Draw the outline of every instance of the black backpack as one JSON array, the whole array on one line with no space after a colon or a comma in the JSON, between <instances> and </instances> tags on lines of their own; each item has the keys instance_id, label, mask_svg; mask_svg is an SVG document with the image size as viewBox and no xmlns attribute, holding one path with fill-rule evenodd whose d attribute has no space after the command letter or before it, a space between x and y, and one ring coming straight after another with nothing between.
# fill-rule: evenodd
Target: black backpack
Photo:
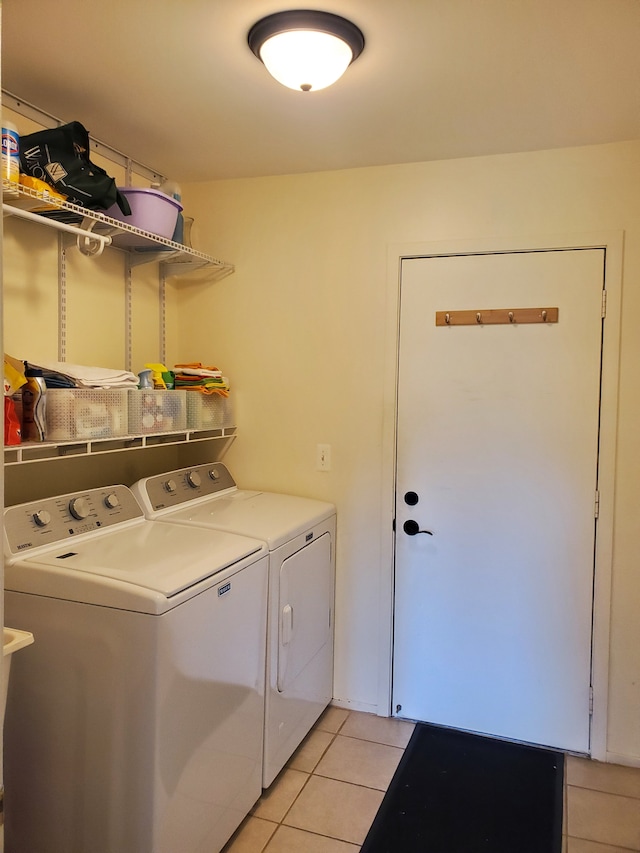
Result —
<instances>
[{"instance_id":1,"label":"black backpack","mask_svg":"<svg viewBox=\"0 0 640 853\"><path fill-rule=\"evenodd\" d=\"M130 215L131 211L128 201L118 190L114 180L103 169L91 162L89 155L90 151L89 133L80 122L74 121L59 127L40 131L20 137L20 160L22 172L46 182L66 197L69 202L90 209L107 209L117 203L123 214Z\"/></svg>"}]
</instances>

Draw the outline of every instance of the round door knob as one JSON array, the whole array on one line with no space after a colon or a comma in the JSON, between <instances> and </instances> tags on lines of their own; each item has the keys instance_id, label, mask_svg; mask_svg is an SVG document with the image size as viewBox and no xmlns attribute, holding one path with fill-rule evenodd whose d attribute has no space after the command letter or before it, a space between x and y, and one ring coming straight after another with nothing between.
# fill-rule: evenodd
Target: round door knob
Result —
<instances>
[{"instance_id":1,"label":"round door knob","mask_svg":"<svg viewBox=\"0 0 640 853\"><path fill-rule=\"evenodd\" d=\"M118 496L114 493L110 493L104 498L104 502L105 506L109 509L114 509L118 507L120 503Z\"/></svg>"},{"instance_id":2,"label":"round door knob","mask_svg":"<svg viewBox=\"0 0 640 853\"><path fill-rule=\"evenodd\" d=\"M46 510L39 510L33 514L33 518L35 523L38 527L44 527L48 525L51 521L51 517L50 513Z\"/></svg>"},{"instance_id":3,"label":"round door knob","mask_svg":"<svg viewBox=\"0 0 640 853\"><path fill-rule=\"evenodd\" d=\"M177 488L175 480L169 479L164 483L164 487L167 492L173 494L176 492Z\"/></svg>"},{"instance_id":4,"label":"round door knob","mask_svg":"<svg viewBox=\"0 0 640 853\"><path fill-rule=\"evenodd\" d=\"M196 471L191 471L187 473L186 477L188 485L193 488L197 488L201 485L202 481L200 474Z\"/></svg>"},{"instance_id":5,"label":"round door knob","mask_svg":"<svg viewBox=\"0 0 640 853\"><path fill-rule=\"evenodd\" d=\"M427 530L421 530L418 523L414 520L406 520L403 526L403 529L406 534L412 536L422 533L430 535L434 535L431 531Z\"/></svg>"},{"instance_id":6,"label":"round door knob","mask_svg":"<svg viewBox=\"0 0 640 853\"><path fill-rule=\"evenodd\" d=\"M407 505L414 506L419 502L419 497L417 493L413 491L407 491L404 496L404 500Z\"/></svg>"},{"instance_id":7,"label":"round door knob","mask_svg":"<svg viewBox=\"0 0 640 853\"><path fill-rule=\"evenodd\" d=\"M80 520L87 518L90 513L90 506L88 501L82 497L71 499L69 505L69 509L72 516L77 519Z\"/></svg>"}]
</instances>

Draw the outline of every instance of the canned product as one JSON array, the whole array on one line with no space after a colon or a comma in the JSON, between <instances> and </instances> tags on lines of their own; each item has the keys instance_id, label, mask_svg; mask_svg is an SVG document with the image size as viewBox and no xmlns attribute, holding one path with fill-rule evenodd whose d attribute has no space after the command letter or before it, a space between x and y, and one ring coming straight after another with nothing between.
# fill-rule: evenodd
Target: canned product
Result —
<instances>
[{"instance_id":1,"label":"canned product","mask_svg":"<svg viewBox=\"0 0 640 853\"><path fill-rule=\"evenodd\" d=\"M2 122L2 174L3 182L8 181L15 186L15 190L4 191L4 196L8 195L17 197L18 193L20 166L19 143L19 137L17 129L13 124L4 120Z\"/></svg>"}]
</instances>

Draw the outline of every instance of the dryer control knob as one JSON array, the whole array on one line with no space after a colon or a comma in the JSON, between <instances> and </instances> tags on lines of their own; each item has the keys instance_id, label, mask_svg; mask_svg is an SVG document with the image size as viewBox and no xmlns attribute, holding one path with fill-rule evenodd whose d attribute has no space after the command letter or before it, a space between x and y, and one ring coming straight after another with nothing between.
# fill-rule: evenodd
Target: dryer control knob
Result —
<instances>
[{"instance_id":1,"label":"dryer control knob","mask_svg":"<svg viewBox=\"0 0 640 853\"><path fill-rule=\"evenodd\" d=\"M211 469L209 472L209 477L214 481L218 479L220 475L217 469Z\"/></svg>"},{"instance_id":2,"label":"dryer control knob","mask_svg":"<svg viewBox=\"0 0 640 853\"><path fill-rule=\"evenodd\" d=\"M170 479L163 484L165 489L168 493L173 494L177 491L176 480Z\"/></svg>"},{"instance_id":3,"label":"dryer control knob","mask_svg":"<svg viewBox=\"0 0 640 853\"><path fill-rule=\"evenodd\" d=\"M82 520L88 517L90 513L90 507L89 503L85 498L79 497L71 500L69 504L69 510L72 516L78 520Z\"/></svg>"},{"instance_id":4,"label":"dryer control knob","mask_svg":"<svg viewBox=\"0 0 640 853\"><path fill-rule=\"evenodd\" d=\"M46 510L39 510L33 514L33 519L35 523L38 527L46 527L50 523L51 519L51 514Z\"/></svg>"},{"instance_id":5,"label":"dryer control knob","mask_svg":"<svg viewBox=\"0 0 640 853\"><path fill-rule=\"evenodd\" d=\"M114 509L121 505L118 496L114 493L110 493L104 497L104 502L105 506L109 509Z\"/></svg>"},{"instance_id":6,"label":"dryer control knob","mask_svg":"<svg viewBox=\"0 0 640 853\"><path fill-rule=\"evenodd\" d=\"M200 474L196 471L191 471L187 473L186 477L188 485L193 488L197 488L201 485L202 481Z\"/></svg>"}]
</instances>

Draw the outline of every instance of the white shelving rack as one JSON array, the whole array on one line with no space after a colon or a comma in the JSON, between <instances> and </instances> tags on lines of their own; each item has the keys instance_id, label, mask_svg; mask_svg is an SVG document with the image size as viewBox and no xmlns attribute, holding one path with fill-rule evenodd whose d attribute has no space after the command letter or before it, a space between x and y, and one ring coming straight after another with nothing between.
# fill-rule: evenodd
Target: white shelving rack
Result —
<instances>
[{"instance_id":1,"label":"white shelving rack","mask_svg":"<svg viewBox=\"0 0 640 853\"><path fill-rule=\"evenodd\" d=\"M235 438L236 426L209 430L191 430L153 434L124 436L115 438L53 442L27 442L17 445L4 447L4 462L7 466L100 454L127 451L162 446L214 440L220 443L222 447L228 446Z\"/></svg>"},{"instance_id":2,"label":"white shelving rack","mask_svg":"<svg viewBox=\"0 0 640 853\"><path fill-rule=\"evenodd\" d=\"M131 371L132 351L132 269L140 265L157 263L159 268L160 329L159 361L165 363L166 282L170 278L187 275L200 281L218 281L234 272L234 265L189 247L111 218L100 211L91 210L54 198L46 191L42 192L3 180L3 218L12 217L30 221L38 226L58 231L59 340L58 361L66 361L66 251L74 246L84 255L98 258L106 247L125 252L125 278L126 290L125 311L126 347L125 360L127 369ZM4 462L9 465L115 452L187 442L216 440L224 448L235 439L236 426L204 431L194 430L83 441L47 442L30 442L4 448ZM142 164L136 163L111 147L91 139L92 149L125 168L128 184L134 167L136 173L155 181L163 177ZM3 90L1 99L4 105L36 121L43 127L55 127L63 122Z\"/></svg>"},{"instance_id":3,"label":"white shelving rack","mask_svg":"<svg viewBox=\"0 0 640 853\"><path fill-rule=\"evenodd\" d=\"M234 273L234 265L201 252L109 217L100 211L93 211L65 201L54 200L47 192L38 192L28 187L15 185L3 180L3 217L15 216L58 231L62 238L59 250L59 361L66 361L66 330L65 317L66 295L66 250L75 243L81 254L96 257L101 255L105 247L110 246L125 252L126 315L125 322L125 365L130 371L132 362L131 315L132 289L132 269L138 265L155 263L159 264L159 311L160 319L159 342L159 362L164 363L166 359L166 280L172 277L197 274L199 279L214 282Z\"/></svg>"},{"instance_id":4,"label":"white shelving rack","mask_svg":"<svg viewBox=\"0 0 640 853\"><path fill-rule=\"evenodd\" d=\"M88 256L99 256L105 247L110 245L126 252L131 266L158 262L162 272L167 278L203 270L211 281L222 279L234 271L234 266L191 248L111 218L100 211L90 210L68 202L54 199L49 194L3 180L3 216L16 216L75 237L78 250Z\"/></svg>"}]
</instances>

